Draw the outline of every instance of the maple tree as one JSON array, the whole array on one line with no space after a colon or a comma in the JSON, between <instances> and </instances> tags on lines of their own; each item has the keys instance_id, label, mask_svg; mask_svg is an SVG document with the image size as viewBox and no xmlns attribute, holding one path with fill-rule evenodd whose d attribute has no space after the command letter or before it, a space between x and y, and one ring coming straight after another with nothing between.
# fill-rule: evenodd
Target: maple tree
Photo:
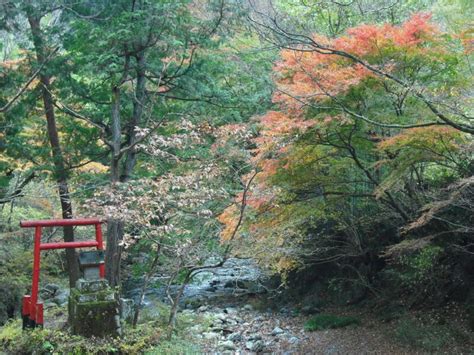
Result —
<instances>
[{"instance_id":1,"label":"maple tree","mask_svg":"<svg viewBox=\"0 0 474 355\"><path fill-rule=\"evenodd\" d=\"M353 268L353 260L363 259L368 252L374 258L378 251L368 249L374 243L381 249L395 240L374 241L384 234L389 234L415 217L419 208L430 201L428 192L434 184L444 184L472 173L471 157L466 150L472 139L458 125L468 124L462 114L447 121L441 119L418 96L420 84L433 101L442 99L453 115L466 111L469 99L458 95L470 85L461 74L463 46L455 37L442 32L430 19L430 14L418 13L400 25L362 25L347 30L346 34L333 39L314 34L310 39L324 49L318 50L303 44L281 50L281 58L274 66L276 90L272 100L278 109L256 118L260 135L250 139L255 146L250 161L259 170L249 195L246 223L238 234L243 242L240 252L244 255L256 255L262 264L284 275L296 269L310 265L340 261ZM236 207L231 205L219 218L225 226L221 236L225 241L236 222ZM370 289L371 270L358 274L357 279ZM392 77L410 85L404 86L393 81ZM370 210L372 222L366 219Z\"/></svg>"}]
</instances>

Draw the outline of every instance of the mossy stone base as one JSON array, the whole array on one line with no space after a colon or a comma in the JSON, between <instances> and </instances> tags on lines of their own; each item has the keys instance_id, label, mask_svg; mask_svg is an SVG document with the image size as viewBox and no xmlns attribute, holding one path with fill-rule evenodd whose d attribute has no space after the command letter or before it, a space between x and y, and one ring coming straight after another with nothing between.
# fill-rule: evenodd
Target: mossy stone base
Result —
<instances>
[{"instance_id":1,"label":"mossy stone base","mask_svg":"<svg viewBox=\"0 0 474 355\"><path fill-rule=\"evenodd\" d=\"M113 289L105 285L107 287L83 287L71 289L68 306L69 310L69 322L73 334L81 335L87 337L115 337L121 335L121 331L118 300ZM85 281L81 279L80 284L84 286Z\"/></svg>"}]
</instances>

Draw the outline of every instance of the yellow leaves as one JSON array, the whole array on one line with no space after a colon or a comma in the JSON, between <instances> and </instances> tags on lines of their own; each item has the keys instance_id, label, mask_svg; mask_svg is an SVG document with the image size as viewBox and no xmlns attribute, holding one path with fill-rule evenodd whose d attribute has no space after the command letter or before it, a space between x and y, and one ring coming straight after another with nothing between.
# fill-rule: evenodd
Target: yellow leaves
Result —
<instances>
[{"instance_id":1,"label":"yellow leaves","mask_svg":"<svg viewBox=\"0 0 474 355\"><path fill-rule=\"evenodd\" d=\"M380 198L387 190L396 191L400 190L404 188L404 181L403 177L410 168L417 164L423 163L426 175L430 169L434 172L440 161L444 161L445 166L460 158L455 158L456 154L467 140L466 135L456 129L446 126L435 126L433 127L423 127L407 129L395 136L385 139L376 146L378 150L386 153L388 159L382 159L377 162L376 167L389 166L390 172L375 190L375 197Z\"/></svg>"},{"instance_id":2,"label":"yellow leaves","mask_svg":"<svg viewBox=\"0 0 474 355\"><path fill-rule=\"evenodd\" d=\"M451 150L457 150L459 146L465 139L461 132L449 126L436 126L432 127L422 127L407 129L395 136L385 139L377 145L379 150L384 150L399 149L403 147L408 147L433 150L440 149L444 151Z\"/></svg>"},{"instance_id":3,"label":"yellow leaves","mask_svg":"<svg viewBox=\"0 0 474 355\"><path fill-rule=\"evenodd\" d=\"M26 57L24 57L20 58L11 60L7 60L0 62L0 66L6 69L14 69L19 68L17 67L25 62L26 62Z\"/></svg>"},{"instance_id":4,"label":"yellow leaves","mask_svg":"<svg viewBox=\"0 0 474 355\"><path fill-rule=\"evenodd\" d=\"M279 259L275 266L276 270L279 274L286 274L291 271L295 269L299 266L299 262L296 260L292 258L284 256L284 257L279 258Z\"/></svg>"},{"instance_id":5,"label":"yellow leaves","mask_svg":"<svg viewBox=\"0 0 474 355\"><path fill-rule=\"evenodd\" d=\"M86 164L85 163L87 162L83 161L79 164L85 164L77 169L77 170L84 173L93 173L97 174L104 173L108 172L108 167L98 162L90 162Z\"/></svg>"},{"instance_id":6,"label":"yellow leaves","mask_svg":"<svg viewBox=\"0 0 474 355\"><path fill-rule=\"evenodd\" d=\"M238 223L238 219L239 211L236 205L234 204L226 208L217 218L219 222L223 224L223 228L220 235L221 239L221 242L229 242L233 236Z\"/></svg>"}]
</instances>

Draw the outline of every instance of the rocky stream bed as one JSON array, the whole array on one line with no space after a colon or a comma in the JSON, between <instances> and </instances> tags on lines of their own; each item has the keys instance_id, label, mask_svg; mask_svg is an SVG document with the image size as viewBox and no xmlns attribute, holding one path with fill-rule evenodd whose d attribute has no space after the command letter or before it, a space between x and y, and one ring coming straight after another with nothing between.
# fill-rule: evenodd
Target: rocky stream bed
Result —
<instances>
[{"instance_id":1,"label":"rocky stream bed","mask_svg":"<svg viewBox=\"0 0 474 355\"><path fill-rule=\"evenodd\" d=\"M393 335L397 322L380 320L373 312L349 310L345 308L324 309L324 312L339 315L354 315L360 320L359 325L311 332L306 330L304 326L308 319L321 310L310 305L292 302L284 306L270 306L270 294L265 286L265 276L251 260L230 259L220 268L200 274L186 289L181 300L180 314L196 321L186 331L189 339L206 354L251 354L264 353L287 354L422 354L430 352L420 351L399 343ZM160 315L160 304L167 301L165 289L157 282L146 291L142 312L142 317L153 319ZM45 307L64 306L67 301L67 291L48 285L42 289L42 297L46 300ZM470 347L473 343L469 341L459 346L455 345L435 352L441 354L471 354ZM125 295L136 302L141 292L139 283L129 283ZM60 327L65 321L63 316L61 320L54 320L45 327ZM155 281L162 280L158 274Z\"/></svg>"},{"instance_id":2,"label":"rocky stream bed","mask_svg":"<svg viewBox=\"0 0 474 355\"><path fill-rule=\"evenodd\" d=\"M309 306L303 307L303 311L295 306L283 306L276 309L265 307L266 288L264 286L266 277L251 260L230 259L220 268L201 274L186 289L181 302L182 314L198 317L203 320L189 329L190 335L206 354L240 354L263 353L292 354L399 354L418 353L402 347L391 339L388 325L373 322L369 319L360 326L314 332L304 331L304 324L311 315L319 311ZM167 302L164 288L150 288L146 293L143 311L152 313L157 302ZM129 289L128 297L137 298L140 293L140 288Z\"/></svg>"}]
</instances>

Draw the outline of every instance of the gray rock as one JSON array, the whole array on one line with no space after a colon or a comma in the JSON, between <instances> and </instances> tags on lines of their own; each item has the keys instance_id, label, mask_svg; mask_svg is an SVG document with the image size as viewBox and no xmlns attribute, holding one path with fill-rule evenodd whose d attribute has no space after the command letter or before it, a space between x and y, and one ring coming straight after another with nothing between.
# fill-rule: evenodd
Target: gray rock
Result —
<instances>
[{"instance_id":1,"label":"gray rock","mask_svg":"<svg viewBox=\"0 0 474 355\"><path fill-rule=\"evenodd\" d=\"M285 333L285 331L279 327L276 327L272 330L271 335L274 336L275 336Z\"/></svg>"},{"instance_id":2,"label":"gray rock","mask_svg":"<svg viewBox=\"0 0 474 355\"><path fill-rule=\"evenodd\" d=\"M232 341L228 340L226 341L222 341L218 343L218 345L219 349L224 350L235 350L236 348L235 344Z\"/></svg>"},{"instance_id":3,"label":"gray rock","mask_svg":"<svg viewBox=\"0 0 474 355\"><path fill-rule=\"evenodd\" d=\"M227 338L229 340L235 342L241 341L243 337L242 336L240 333L234 333L230 334Z\"/></svg>"},{"instance_id":4,"label":"gray rock","mask_svg":"<svg viewBox=\"0 0 474 355\"><path fill-rule=\"evenodd\" d=\"M56 284L52 283L50 284L46 284L44 287L44 289L49 291L54 294L61 288Z\"/></svg>"},{"instance_id":5,"label":"gray rock","mask_svg":"<svg viewBox=\"0 0 474 355\"><path fill-rule=\"evenodd\" d=\"M48 300L54 297L54 293L50 290L43 288L42 288L39 293L41 299L44 300Z\"/></svg>"},{"instance_id":6,"label":"gray rock","mask_svg":"<svg viewBox=\"0 0 474 355\"><path fill-rule=\"evenodd\" d=\"M261 340L262 338L262 336L258 334L255 334L251 336L247 339L250 341L254 341Z\"/></svg>"},{"instance_id":7,"label":"gray rock","mask_svg":"<svg viewBox=\"0 0 474 355\"><path fill-rule=\"evenodd\" d=\"M60 306L61 306L65 305L68 301L69 295L69 290L62 290L62 291L56 294L52 301L53 302Z\"/></svg>"},{"instance_id":8,"label":"gray rock","mask_svg":"<svg viewBox=\"0 0 474 355\"><path fill-rule=\"evenodd\" d=\"M120 313L122 320L123 320L128 323L132 323L134 315L134 303L132 299L124 298L120 298Z\"/></svg>"},{"instance_id":9,"label":"gray rock","mask_svg":"<svg viewBox=\"0 0 474 355\"><path fill-rule=\"evenodd\" d=\"M265 348L265 343L261 340L257 340L255 341L249 341L245 344L247 349L253 352L262 352Z\"/></svg>"},{"instance_id":10,"label":"gray rock","mask_svg":"<svg viewBox=\"0 0 474 355\"><path fill-rule=\"evenodd\" d=\"M243 308L243 310L248 311L253 311L254 309L254 307L252 305L248 304L246 304Z\"/></svg>"},{"instance_id":11,"label":"gray rock","mask_svg":"<svg viewBox=\"0 0 474 355\"><path fill-rule=\"evenodd\" d=\"M293 336L289 338L288 341L291 344L295 344L299 342L299 339L297 337Z\"/></svg>"}]
</instances>

